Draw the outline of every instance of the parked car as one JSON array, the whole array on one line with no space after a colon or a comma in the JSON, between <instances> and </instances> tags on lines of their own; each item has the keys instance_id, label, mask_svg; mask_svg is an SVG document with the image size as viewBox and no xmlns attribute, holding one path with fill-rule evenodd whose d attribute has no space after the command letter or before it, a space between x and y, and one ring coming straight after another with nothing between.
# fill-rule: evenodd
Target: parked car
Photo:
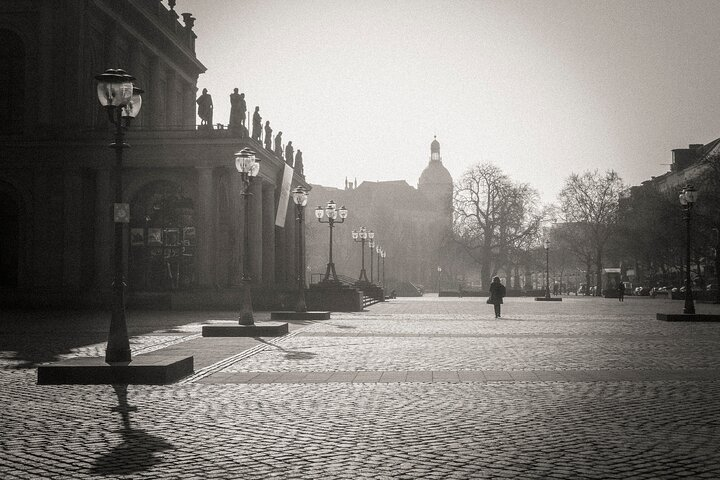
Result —
<instances>
[{"instance_id":1,"label":"parked car","mask_svg":"<svg viewBox=\"0 0 720 480\"><path fill-rule=\"evenodd\" d=\"M650 296L654 298L658 295L662 295L669 296L671 288L665 287L653 287L650 291Z\"/></svg>"},{"instance_id":2,"label":"parked car","mask_svg":"<svg viewBox=\"0 0 720 480\"><path fill-rule=\"evenodd\" d=\"M639 286L634 289L633 294L633 295L638 296L646 296L650 295L650 290L652 290L648 287L646 287Z\"/></svg>"}]
</instances>

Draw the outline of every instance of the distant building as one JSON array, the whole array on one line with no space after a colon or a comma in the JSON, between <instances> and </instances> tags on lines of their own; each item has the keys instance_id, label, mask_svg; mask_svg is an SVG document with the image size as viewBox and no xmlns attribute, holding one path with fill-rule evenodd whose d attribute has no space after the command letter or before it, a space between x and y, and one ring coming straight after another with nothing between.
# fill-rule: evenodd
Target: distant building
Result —
<instances>
[{"instance_id":1,"label":"distant building","mask_svg":"<svg viewBox=\"0 0 720 480\"><path fill-rule=\"evenodd\" d=\"M696 182L708 167L707 163L709 159L720 155L720 138L719 138L707 144L691 144L686 148L672 150L672 157L671 170L662 175L653 177L649 180L642 182L642 186L653 186L662 192L671 191L675 190L679 193L686 184Z\"/></svg>"},{"instance_id":2,"label":"distant building","mask_svg":"<svg viewBox=\"0 0 720 480\"><path fill-rule=\"evenodd\" d=\"M250 270L258 294L253 296L257 306L275 305L284 291L295 287L295 215L286 215L284 229L274 226L285 162L258 142L222 128L196 128L197 78L207 69L195 56L194 17L184 12L182 24L172 2L166 8L160 0L127 1L99 0L88 2L56 0L0 3L0 214L4 225L0 230L0 301L8 303L107 304L113 277L113 254L114 152L106 146L112 141L112 129L97 100L95 76L110 68L123 68L137 78L138 85L146 90L140 114L127 133L126 140L132 147L124 153L123 200L130 204L131 216L124 252L131 301L156 298L176 306L234 305L241 267L242 231L239 176L234 166L234 153L246 145L256 151L261 163L259 176L252 182ZM216 104L229 99L230 92L212 92ZM302 175L294 175L291 186L307 185Z\"/></svg>"},{"instance_id":3,"label":"distant building","mask_svg":"<svg viewBox=\"0 0 720 480\"><path fill-rule=\"evenodd\" d=\"M331 199L339 206L344 205L349 210L348 217L342 225L336 225L334 233L333 257L338 272L357 280L361 267L361 247L352 240L351 231L362 226L374 231L376 241L387 253L386 264L387 282L407 281L423 286L429 291L437 288L437 266L444 266L445 261L442 246L448 240L451 224L453 181L440 156L440 143L434 139L431 145L430 161L421 174L417 189L412 187L404 180L358 183L345 181L345 189L314 185L309 197L308 208L325 205ZM309 221L307 225L307 264L314 276L312 281L317 281L324 271L328 258L328 226L315 221ZM366 272L370 276L370 253L366 251ZM373 254L374 263L373 270L377 272L377 256Z\"/></svg>"}]
</instances>

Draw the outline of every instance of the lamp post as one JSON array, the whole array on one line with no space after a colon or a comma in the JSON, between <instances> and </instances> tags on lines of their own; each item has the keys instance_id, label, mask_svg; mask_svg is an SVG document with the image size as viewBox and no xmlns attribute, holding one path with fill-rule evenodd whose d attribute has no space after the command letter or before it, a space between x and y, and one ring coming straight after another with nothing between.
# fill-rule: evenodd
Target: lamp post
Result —
<instances>
[{"instance_id":1,"label":"lamp post","mask_svg":"<svg viewBox=\"0 0 720 480\"><path fill-rule=\"evenodd\" d=\"M380 271L381 273L380 267L380 263L382 250L380 246L378 245L376 246L377 268L377 279L378 283L384 283L385 282L381 282L381 278Z\"/></svg>"},{"instance_id":2,"label":"lamp post","mask_svg":"<svg viewBox=\"0 0 720 480\"><path fill-rule=\"evenodd\" d=\"M691 214L693 206L697 198L697 192L693 186L688 184L679 195L679 200L681 204L686 222L686 276L685 281L686 285L685 302L683 312L685 314L695 314L695 309L692 291L692 282L690 274L691 262L690 255L691 257Z\"/></svg>"},{"instance_id":3,"label":"lamp post","mask_svg":"<svg viewBox=\"0 0 720 480\"><path fill-rule=\"evenodd\" d=\"M333 228L336 223L343 223L347 217L349 211L343 206L338 210L334 201L330 200L324 210L320 205L315 210L315 215L320 223L328 223L329 227L329 261L327 265L326 272L322 282L325 283L331 282L335 283L339 283L333 261ZM332 280L330 280L330 276L332 273ZM327 220L322 219L327 216Z\"/></svg>"},{"instance_id":4,"label":"lamp post","mask_svg":"<svg viewBox=\"0 0 720 480\"><path fill-rule=\"evenodd\" d=\"M305 298L305 264L304 237L302 229L303 225L303 212L308 200L308 195L302 186L298 186L292 191L293 200L296 206L298 215L298 236L297 240L298 248L298 268L297 272L298 278L298 297L296 305L296 312L306 312L307 308Z\"/></svg>"},{"instance_id":5,"label":"lamp post","mask_svg":"<svg viewBox=\"0 0 720 480\"><path fill-rule=\"evenodd\" d=\"M369 234L364 226L361 226L359 230L352 230L352 237L355 242L360 242L361 244L362 261L361 266L361 270L359 278L358 283L369 283L366 275L364 259L365 259L365 241L368 237Z\"/></svg>"},{"instance_id":6,"label":"lamp post","mask_svg":"<svg viewBox=\"0 0 720 480\"><path fill-rule=\"evenodd\" d=\"M131 357L125 311L125 286L123 259L123 241L129 220L129 204L122 202L122 154L124 149L130 146L124 142L124 131L130 124L132 119L139 113L142 102L141 94L143 91L133 85L134 78L121 69L109 69L94 78L98 80L97 91L98 100L106 111L109 119L115 126L114 142L110 146L115 152L115 168L114 239L114 272L112 313L105 358L105 363L131 362Z\"/></svg>"},{"instance_id":7,"label":"lamp post","mask_svg":"<svg viewBox=\"0 0 720 480\"><path fill-rule=\"evenodd\" d=\"M371 274L370 277L370 283L374 282L373 254L375 247L374 237L373 239L372 236L369 240L369 244L370 260L369 258ZM371 233L373 232L368 232Z\"/></svg>"},{"instance_id":8,"label":"lamp post","mask_svg":"<svg viewBox=\"0 0 720 480\"><path fill-rule=\"evenodd\" d=\"M437 283L438 293L438 297L440 293L440 279L442 270L441 266L438 266L437 268L438 276Z\"/></svg>"},{"instance_id":9,"label":"lamp post","mask_svg":"<svg viewBox=\"0 0 720 480\"><path fill-rule=\"evenodd\" d=\"M546 287L545 298L548 299L550 298L549 275L549 249L550 243L549 239L546 238L544 242L544 247L546 254Z\"/></svg>"},{"instance_id":10,"label":"lamp post","mask_svg":"<svg viewBox=\"0 0 720 480\"><path fill-rule=\"evenodd\" d=\"M382 253L382 282L384 286L385 284L385 265L386 251L383 250Z\"/></svg>"},{"instance_id":11,"label":"lamp post","mask_svg":"<svg viewBox=\"0 0 720 480\"><path fill-rule=\"evenodd\" d=\"M241 298L241 305L239 319L239 325L254 325L251 292L251 278L249 272L250 255L249 248L249 231L250 227L249 196L253 195L249 191L251 179L259 173L259 161L255 156L255 152L249 148L246 147L235 153L235 166L241 176L244 215L243 246L242 277L241 281L243 290Z\"/></svg>"}]
</instances>

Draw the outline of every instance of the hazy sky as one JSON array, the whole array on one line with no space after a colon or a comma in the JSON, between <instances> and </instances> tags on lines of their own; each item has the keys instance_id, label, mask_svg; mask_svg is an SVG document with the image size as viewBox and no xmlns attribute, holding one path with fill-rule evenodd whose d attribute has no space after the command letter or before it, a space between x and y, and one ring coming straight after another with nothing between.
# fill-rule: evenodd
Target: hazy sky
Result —
<instances>
[{"instance_id":1,"label":"hazy sky","mask_svg":"<svg viewBox=\"0 0 720 480\"><path fill-rule=\"evenodd\" d=\"M209 70L199 78L198 89L208 88L215 105L214 123L228 123L230 94L235 86L245 93L250 112L257 104L265 121L303 152L306 176L311 183L341 187L346 177L372 181L404 179L414 186L428 161L430 143L437 134L443 162L455 179L476 162L494 162L515 180L532 184L547 202L554 201L567 174L596 168L617 170L626 182L632 185L669 170L672 149L719 138L720 1L538 1L234 0L177 0L176 11L194 13L197 56Z\"/></svg>"}]
</instances>

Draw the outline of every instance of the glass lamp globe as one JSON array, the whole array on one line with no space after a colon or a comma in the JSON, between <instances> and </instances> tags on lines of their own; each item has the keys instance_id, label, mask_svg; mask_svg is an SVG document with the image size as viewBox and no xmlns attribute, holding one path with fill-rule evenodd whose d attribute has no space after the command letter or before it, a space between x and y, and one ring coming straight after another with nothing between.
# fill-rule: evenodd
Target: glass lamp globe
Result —
<instances>
[{"instance_id":1,"label":"glass lamp globe","mask_svg":"<svg viewBox=\"0 0 720 480\"><path fill-rule=\"evenodd\" d=\"M136 79L121 69L108 69L104 73L94 77L98 80L97 91L98 100L103 107L121 107L127 105L133 97L133 81Z\"/></svg>"}]
</instances>

